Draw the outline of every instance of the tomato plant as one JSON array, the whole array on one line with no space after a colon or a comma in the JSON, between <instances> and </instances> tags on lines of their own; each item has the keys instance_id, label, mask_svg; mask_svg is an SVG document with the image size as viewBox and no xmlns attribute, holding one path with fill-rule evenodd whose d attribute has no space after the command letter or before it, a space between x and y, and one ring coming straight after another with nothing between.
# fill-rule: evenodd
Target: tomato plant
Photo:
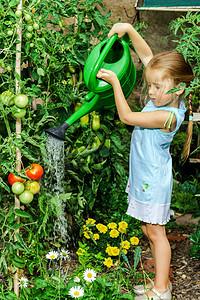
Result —
<instances>
[{"instance_id":1,"label":"tomato plant","mask_svg":"<svg viewBox=\"0 0 200 300\"><path fill-rule=\"evenodd\" d=\"M16 182L24 182L24 179L23 179L16 175L12 173L10 173L8 177L8 181L10 184L11 185L12 185Z\"/></svg>"},{"instance_id":2,"label":"tomato plant","mask_svg":"<svg viewBox=\"0 0 200 300\"><path fill-rule=\"evenodd\" d=\"M32 164L26 169L26 173L29 178L33 180L37 180L42 177L43 173L43 169L41 165L37 164Z\"/></svg>"}]
</instances>

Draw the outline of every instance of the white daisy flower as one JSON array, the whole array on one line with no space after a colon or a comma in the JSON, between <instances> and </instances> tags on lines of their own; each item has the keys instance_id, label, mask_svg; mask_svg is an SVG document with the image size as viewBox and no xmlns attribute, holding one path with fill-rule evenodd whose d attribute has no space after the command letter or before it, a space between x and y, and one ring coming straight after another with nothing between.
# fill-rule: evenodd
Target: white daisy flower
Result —
<instances>
[{"instance_id":1,"label":"white daisy flower","mask_svg":"<svg viewBox=\"0 0 200 300\"><path fill-rule=\"evenodd\" d=\"M83 274L83 276L86 282L92 282L96 280L96 275L97 275L95 271L92 269L89 268L85 270Z\"/></svg>"},{"instance_id":2,"label":"white daisy flower","mask_svg":"<svg viewBox=\"0 0 200 300\"><path fill-rule=\"evenodd\" d=\"M60 254L63 259L65 260L67 260L65 259L70 260L70 256L68 255L71 253L67 250L62 249Z\"/></svg>"},{"instance_id":3,"label":"white daisy flower","mask_svg":"<svg viewBox=\"0 0 200 300\"><path fill-rule=\"evenodd\" d=\"M21 288L24 287L24 288L28 286L28 282L27 284L28 280L28 279L24 277L22 277L20 278L18 283Z\"/></svg>"},{"instance_id":4,"label":"white daisy flower","mask_svg":"<svg viewBox=\"0 0 200 300\"><path fill-rule=\"evenodd\" d=\"M80 279L77 275L75 278L74 276L74 281L75 283L79 283L80 281Z\"/></svg>"},{"instance_id":5,"label":"white daisy flower","mask_svg":"<svg viewBox=\"0 0 200 300\"><path fill-rule=\"evenodd\" d=\"M74 298L78 298L83 296L84 294L84 289L81 287L79 286L75 287L77 286L73 287L69 290L69 295L73 297Z\"/></svg>"},{"instance_id":6,"label":"white daisy flower","mask_svg":"<svg viewBox=\"0 0 200 300\"><path fill-rule=\"evenodd\" d=\"M46 258L52 260L57 259L57 258L59 255L60 254L56 251L50 251L46 256Z\"/></svg>"}]
</instances>

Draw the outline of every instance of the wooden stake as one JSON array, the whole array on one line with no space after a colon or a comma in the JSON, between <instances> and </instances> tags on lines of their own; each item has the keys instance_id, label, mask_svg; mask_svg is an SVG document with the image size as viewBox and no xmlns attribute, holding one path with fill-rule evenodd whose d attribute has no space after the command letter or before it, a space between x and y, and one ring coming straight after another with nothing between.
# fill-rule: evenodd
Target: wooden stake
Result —
<instances>
[{"instance_id":1,"label":"wooden stake","mask_svg":"<svg viewBox=\"0 0 200 300\"><path fill-rule=\"evenodd\" d=\"M21 52L22 32L21 21L22 23L22 18L21 18L18 25L17 32L18 40L21 42L16 44L16 52L17 50L16 57L16 64L15 71L21 78ZM18 286L19 278L19 269L18 267L14 276L14 291L18 298L19 296L19 284ZM21 170L21 152L17 147L16 149L16 169L19 173ZM17 119L16 122L16 132L17 138L21 138L21 119ZM18 79L16 77L15 82L15 90L16 94L20 94L20 87ZM15 209L20 209L20 202L17 196L15 194ZM20 0L19 5L18 3L17 10L22 10L22 0ZM20 217L17 217L17 222L20 223ZM17 231L19 232L19 228ZM15 239L16 241L16 236Z\"/></svg>"}]
</instances>

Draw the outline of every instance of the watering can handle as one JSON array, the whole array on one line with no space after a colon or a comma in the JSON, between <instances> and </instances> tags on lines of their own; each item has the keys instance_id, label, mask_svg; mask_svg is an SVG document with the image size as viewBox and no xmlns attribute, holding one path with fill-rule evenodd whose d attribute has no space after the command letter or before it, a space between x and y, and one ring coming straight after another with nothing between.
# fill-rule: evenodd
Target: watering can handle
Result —
<instances>
[{"instance_id":1,"label":"watering can handle","mask_svg":"<svg viewBox=\"0 0 200 300\"><path fill-rule=\"evenodd\" d=\"M93 91L96 89L97 84L97 80L96 76L103 62L111 48L117 39L118 38L118 34L114 34L114 35L110 37L110 38L103 49L97 61L96 62L94 67L90 75L89 81L89 85L92 92Z\"/></svg>"}]
</instances>

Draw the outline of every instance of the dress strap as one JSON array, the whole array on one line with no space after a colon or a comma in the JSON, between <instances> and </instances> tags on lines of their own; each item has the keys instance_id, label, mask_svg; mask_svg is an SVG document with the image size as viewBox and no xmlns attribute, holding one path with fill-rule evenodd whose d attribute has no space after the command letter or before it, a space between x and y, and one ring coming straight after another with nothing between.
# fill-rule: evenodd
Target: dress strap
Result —
<instances>
[{"instance_id":1,"label":"dress strap","mask_svg":"<svg viewBox=\"0 0 200 300\"><path fill-rule=\"evenodd\" d=\"M170 129L174 114L174 112L170 111L169 110L169 114L164 124L164 126L165 128L168 121L169 121L168 129Z\"/></svg>"}]
</instances>

